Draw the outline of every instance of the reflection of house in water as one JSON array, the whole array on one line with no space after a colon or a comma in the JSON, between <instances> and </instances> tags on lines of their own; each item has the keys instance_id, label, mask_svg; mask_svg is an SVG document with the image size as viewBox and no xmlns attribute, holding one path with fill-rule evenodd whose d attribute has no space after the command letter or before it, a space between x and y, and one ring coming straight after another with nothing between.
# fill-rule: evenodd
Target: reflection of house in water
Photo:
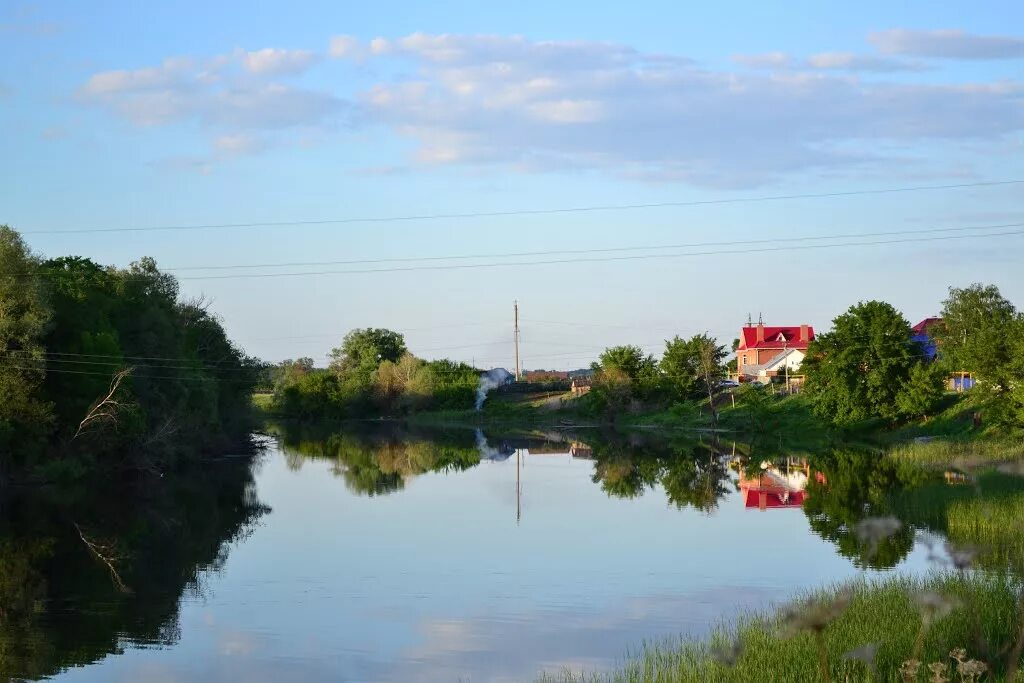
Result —
<instances>
[{"instance_id":1,"label":"reflection of house in water","mask_svg":"<svg viewBox=\"0 0 1024 683\"><path fill-rule=\"evenodd\" d=\"M569 452L573 458L586 459L593 459L593 448L583 442L574 441L570 446Z\"/></svg>"},{"instance_id":2,"label":"reflection of house in water","mask_svg":"<svg viewBox=\"0 0 1024 683\"><path fill-rule=\"evenodd\" d=\"M957 470L948 470L944 472L945 482L950 485L963 485L971 483L973 481L968 474Z\"/></svg>"},{"instance_id":3,"label":"reflection of house in water","mask_svg":"<svg viewBox=\"0 0 1024 683\"><path fill-rule=\"evenodd\" d=\"M749 476L741 469L740 476L740 488L745 507L762 510L778 508L800 508L806 497L805 489L812 473L805 458L787 458L785 464L779 465L766 461L761 463L760 469L756 476ZM823 474L815 473L817 479L823 482Z\"/></svg>"}]
</instances>

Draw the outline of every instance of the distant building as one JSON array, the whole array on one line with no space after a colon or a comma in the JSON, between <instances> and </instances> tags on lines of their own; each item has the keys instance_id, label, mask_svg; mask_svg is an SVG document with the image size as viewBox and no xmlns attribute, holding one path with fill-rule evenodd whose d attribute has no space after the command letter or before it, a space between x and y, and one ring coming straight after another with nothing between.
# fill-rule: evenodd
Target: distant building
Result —
<instances>
[{"instance_id":1,"label":"distant building","mask_svg":"<svg viewBox=\"0 0 1024 683\"><path fill-rule=\"evenodd\" d=\"M938 356L938 351L935 333L942 324L942 318L936 317L927 317L912 328L911 341L921 344L924 353L929 361L933 360Z\"/></svg>"},{"instance_id":2,"label":"distant building","mask_svg":"<svg viewBox=\"0 0 1024 683\"><path fill-rule=\"evenodd\" d=\"M523 373L526 380L531 382L564 381L570 379L570 374L568 371L548 370L539 369L541 370L530 370Z\"/></svg>"},{"instance_id":3,"label":"distant building","mask_svg":"<svg viewBox=\"0 0 1024 683\"><path fill-rule=\"evenodd\" d=\"M756 325L749 324L741 328L739 344L736 350L737 362L737 372L741 380L751 381L757 379L762 370L780 356L787 354L787 362L796 359L796 355L789 355L788 351L795 350L800 352L799 361L802 361L809 344L814 338L814 328L806 324L795 326L767 326L760 322Z\"/></svg>"},{"instance_id":4,"label":"distant building","mask_svg":"<svg viewBox=\"0 0 1024 683\"><path fill-rule=\"evenodd\" d=\"M571 382L570 389L574 396L581 396L589 392L592 387L592 377L574 377Z\"/></svg>"}]
</instances>

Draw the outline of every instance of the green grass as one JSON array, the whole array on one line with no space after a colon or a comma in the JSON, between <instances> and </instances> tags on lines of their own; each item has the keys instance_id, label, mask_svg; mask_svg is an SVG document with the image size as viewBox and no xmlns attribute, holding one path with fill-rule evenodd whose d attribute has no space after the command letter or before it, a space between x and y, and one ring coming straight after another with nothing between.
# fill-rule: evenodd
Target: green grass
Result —
<instances>
[{"instance_id":1,"label":"green grass","mask_svg":"<svg viewBox=\"0 0 1024 683\"><path fill-rule=\"evenodd\" d=\"M922 620L911 596L924 591L954 598L963 606L933 624L924 634L920 659L926 664L935 661L950 663L949 654L953 648L966 647L971 658L989 659L976 643L976 634L996 650L1014 642L1021 626L1017 603L1018 585L1008 578L985 576L936 575L921 579L894 577L878 581L865 581L817 591L802 602L796 613L808 615L809 605L832 603L845 589L852 592L849 607L823 630L832 681L900 680L898 668L914 651ZM543 683L692 683L747 681L798 682L821 681L819 650L814 636L807 631L786 638L786 619L783 612L746 618L733 627L719 627L708 640L684 639L647 644L626 659L618 670L604 674L566 671L546 673L538 680ZM844 659L843 654L875 642L879 647L875 660L879 676L872 680L862 662ZM732 666L722 664L714 653L730 649L733 643L739 643L739 655ZM989 663L995 671L1005 677L1005 661L992 659ZM923 670L919 680L926 680Z\"/></svg>"},{"instance_id":2,"label":"green grass","mask_svg":"<svg viewBox=\"0 0 1024 683\"><path fill-rule=\"evenodd\" d=\"M965 468L1014 460L1024 458L1024 440L1001 437L984 437L973 439L938 439L926 442L911 442L895 445L889 452L889 456L898 460L926 466L956 466Z\"/></svg>"}]
</instances>

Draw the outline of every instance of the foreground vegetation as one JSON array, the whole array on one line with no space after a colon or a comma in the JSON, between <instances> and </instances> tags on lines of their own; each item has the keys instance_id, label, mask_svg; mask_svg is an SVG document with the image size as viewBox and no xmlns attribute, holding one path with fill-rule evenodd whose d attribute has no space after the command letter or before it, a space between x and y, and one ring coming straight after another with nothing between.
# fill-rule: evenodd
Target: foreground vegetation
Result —
<instances>
[{"instance_id":1,"label":"foreground vegetation","mask_svg":"<svg viewBox=\"0 0 1024 683\"><path fill-rule=\"evenodd\" d=\"M42 482L70 479L100 471L129 469L162 472L203 449L225 448L247 440L251 426L250 395L259 376L260 363L247 357L230 340L204 300L181 300L176 279L158 270L153 259L144 258L125 269L105 267L83 258L62 257L45 260L31 253L15 231L0 225L0 407L0 480L23 477Z\"/></svg>"},{"instance_id":2,"label":"foreground vegetation","mask_svg":"<svg viewBox=\"0 0 1024 683\"><path fill-rule=\"evenodd\" d=\"M921 579L897 577L823 589L776 613L748 617L732 627L720 627L707 639L648 644L627 659L620 670L606 674L567 671L546 673L540 680L545 683L705 683L711 681L765 681L802 683L810 681L950 681L1006 680L1014 662L1020 662L1023 633L1019 582L1005 577L946 573Z\"/></svg>"}]
</instances>

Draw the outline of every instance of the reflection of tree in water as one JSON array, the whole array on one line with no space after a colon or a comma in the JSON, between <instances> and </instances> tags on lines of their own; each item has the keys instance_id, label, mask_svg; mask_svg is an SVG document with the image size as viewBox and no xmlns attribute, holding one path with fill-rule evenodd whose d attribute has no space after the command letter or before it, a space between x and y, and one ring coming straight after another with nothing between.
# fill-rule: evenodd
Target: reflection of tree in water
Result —
<instances>
[{"instance_id":1,"label":"reflection of tree in water","mask_svg":"<svg viewBox=\"0 0 1024 683\"><path fill-rule=\"evenodd\" d=\"M1024 479L989 470L965 482L954 476L948 483L941 472L931 471L872 452L849 450L835 450L813 459L813 467L824 475L823 481L811 480L804 509L813 531L836 545L840 554L851 559L857 567L890 568L902 561L914 546L916 531L929 531L947 539L955 545L981 547L977 563L980 567L1000 571L1010 570L1024 577L1024 537L1020 523L1011 523L1024 510ZM867 517L895 516L903 523L902 530L878 543L876 554L869 553L870 544L857 538L854 527Z\"/></svg>"},{"instance_id":2,"label":"reflection of tree in water","mask_svg":"<svg viewBox=\"0 0 1024 683\"><path fill-rule=\"evenodd\" d=\"M51 676L73 666L86 665L120 650L125 642L170 644L177 641L180 597L187 591L201 591L201 573L222 566L230 544L243 536L268 509L257 501L249 463L229 462L205 466L201 471L172 476L144 484L43 493L35 491L0 500L0 680ZM127 590L120 590L109 568L84 544L76 525L83 531L85 538L116 555L115 567Z\"/></svg>"},{"instance_id":3,"label":"reflection of tree in water","mask_svg":"<svg viewBox=\"0 0 1024 683\"><path fill-rule=\"evenodd\" d=\"M840 554L852 560L855 566L878 569L894 567L908 555L914 544L914 530L905 524L899 532L880 541L872 553L869 543L858 539L853 527L865 518L892 515L889 499L891 492L914 485L927 475L915 468L901 466L891 459L883 457L878 453L836 449L812 459L812 468L823 475L822 481L812 477L808 484L807 495L803 508L812 530L825 539L835 544Z\"/></svg>"},{"instance_id":4,"label":"reflection of tree in water","mask_svg":"<svg viewBox=\"0 0 1024 683\"><path fill-rule=\"evenodd\" d=\"M683 457L677 458L667 466L661 481L670 502L680 509L689 506L707 513L717 508L719 501L732 490L732 481L727 467L721 456L712 452L705 455L695 455L691 458Z\"/></svg>"},{"instance_id":5,"label":"reflection of tree in water","mask_svg":"<svg viewBox=\"0 0 1024 683\"><path fill-rule=\"evenodd\" d=\"M595 441L593 445L594 471L592 478L608 495L621 498L635 498L658 485L662 486L670 503L680 509L691 507L703 511L710 511L716 508L720 500L731 491L733 481L724 458L714 444L706 445L690 442L682 444L664 444L654 443L641 445L619 441Z\"/></svg>"},{"instance_id":6,"label":"reflection of tree in water","mask_svg":"<svg viewBox=\"0 0 1024 683\"><path fill-rule=\"evenodd\" d=\"M479 464L480 454L471 435L438 433L425 436L395 427L382 430L339 433L326 433L295 426L289 426L279 430L282 448L291 468L300 468L302 459L331 460L333 473L343 479L347 487L354 492L371 496L388 494L401 490L409 477L429 472L463 471Z\"/></svg>"},{"instance_id":7,"label":"reflection of tree in water","mask_svg":"<svg viewBox=\"0 0 1024 683\"><path fill-rule=\"evenodd\" d=\"M1024 577L1024 478L993 470L986 470L964 479L952 476L950 482L938 477L918 487L904 490L892 495L892 506L897 516L918 528L946 536L954 545L975 547L980 551L975 563L982 568L998 571L1010 570L1019 577Z\"/></svg>"}]
</instances>

